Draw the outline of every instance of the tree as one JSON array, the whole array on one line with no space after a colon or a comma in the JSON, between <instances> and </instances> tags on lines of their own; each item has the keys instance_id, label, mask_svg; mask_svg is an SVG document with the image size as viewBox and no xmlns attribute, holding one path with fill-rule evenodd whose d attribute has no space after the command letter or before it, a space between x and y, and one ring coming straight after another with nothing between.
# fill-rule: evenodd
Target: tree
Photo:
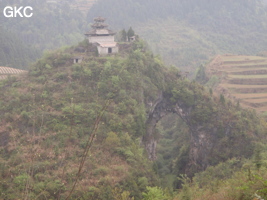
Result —
<instances>
[{"instance_id":1,"label":"tree","mask_svg":"<svg viewBox=\"0 0 267 200\"><path fill-rule=\"evenodd\" d=\"M195 80L196 78L196 81L202 84L203 84L207 82L207 79L205 71L205 67L202 65L200 65L197 72L196 76Z\"/></svg>"},{"instance_id":2,"label":"tree","mask_svg":"<svg viewBox=\"0 0 267 200\"><path fill-rule=\"evenodd\" d=\"M225 104L225 99L223 94L220 94L220 102L223 104Z\"/></svg>"},{"instance_id":3,"label":"tree","mask_svg":"<svg viewBox=\"0 0 267 200\"><path fill-rule=\"evenodd\" d=\"M259 172L259 168L260 169L262 165L262 161L260 160L262 160L261 153L259 148L258 147L255 151L254 156L254 162L257 169Z\"/></svg>"},{"instance_id":4,"label":"tree","mask_svg":"<svg viewBox=\"0 0 267 200\"><path fill-rule=\"evenodd\" d=\"M134 29L133 31L132 27L130 27L127 33L128 39L129 42L131 36L132 38L135 34Z\"/></svg>"},{"instance_id":5,"label":"tree","mask_svg":"<svg viewBox=\"0 0 267 200\"><path fill-rule=\"evenodd\" d=\"M148 193L143 193L143 198L144 196L143 200L167 200L168 198L168 197L161 188L157 187L148 187L150 186L146 187L148 191L146 192Z\"/></svg>"},{"instance_id":6,"label":"tree","mask_svg":"<svg viewBox=\"0 0 267 200\"><path fill-rule=\"evenodd\" d=\"M124 28L121 32L121 40L124 42L128 41L127 40L127 34Z\"/></svg>"}]
</instances>

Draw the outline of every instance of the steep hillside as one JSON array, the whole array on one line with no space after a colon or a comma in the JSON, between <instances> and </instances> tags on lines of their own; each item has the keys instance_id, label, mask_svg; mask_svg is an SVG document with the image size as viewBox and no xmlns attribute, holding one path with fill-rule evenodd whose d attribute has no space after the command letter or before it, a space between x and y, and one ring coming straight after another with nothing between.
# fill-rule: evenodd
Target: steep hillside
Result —
<instances>
[{"instance_id":1,"label":"steep hillside","mask_svg":"<svg viewBox=\"0 0 267 200\"><path fill-rule=\"evenodd\" d=\"M138 77L136 73L140 73L139 60L133 56L146 56L152 66L157 65L150 55L140 55L140 51L127 58L106 57L102 58L94 57L95 49L86 42L78 47L87 50L84 62L80 64L73 64L72 57L79 54L76 47L62 51L57 51L46 55L33 66L26 77L11 77L1 83L0 111L1 125L0 131L1 143L1 179L0 183L1 197L11 199L26 198L51 199L66 198L70 192L72 186L78 177L79 182L71 197L75 198L96 199L112 199L114 195L129 194L137 199L141 199L142 193L147 185L154 185L158 182L152 168L152 163L148 161L138 139L144 133L144 125L145 113L143 92L147 93L146 97L152 101L157 94L157 85L159 81L143 76ZM81 174L77 174L84 152L93 134L94 125L98 126L97 135L93 138L93 145L88 154ZM104 112L100 122L96 119L103 110ZM154 71L153 78L159 72ZM145 85L143 81L148 81Z\"/></svg>"},{"instance_id":2,"label":"steep hillside","mask_svg":"<svg viewBox=\"0 0 267 200\"><path fill-rule=\"evenodd\" d=\"M113 27L126 28L132 26L143 37L147 40L155 53L159 53L170 64L178 66L185 71L191 71L192 76L195 68L209 59L218 54L226 53L241 54L248 54L253 55L266 49L267 40L265 36L267 32L266 19L266 7L261 5L261 1L240 0L234 1L218 0L220 1L196 0L185 1L179 0L169 0L165 1L161 0L155 1L150 0L144 1L138 0L134 1L114 0L99 0L88 13L87 21L90 22L94 16L100 15L107 18Z\"/></svg>"},{"instance_id":3,"label":"steep hillside","mask_svg":"<svg viewBox=\"0 0 267 200\"><path fill-rule=\"evenodd\" d=\"M95 47L84 41L77 46L49 53L32 66L28 74L20 77L11 77L0 82L0 156L0 188L1 198L8 199L16 199L20 198L31 199L66 199L69 194L72 199L122 199L133 197L138 200L149 196L149 186L159 186L163 170L159 164L166 164L175 180L182 172L192 176L198 171L235 157L243 157L250 158L253 154L256 141L260 139L264 142L264 127L260 120L254 113L241 109L227 100L223 101L211 95L200 85L184 78L177 69L165 67L159 59L149 52L143 41L137 41L129 45L128 51L112 57L95 57ZM162 131L152 131L155 127L158 120L168 113L175 113L183 119L189 131L180 131L188 137L182 137L172 144L171 155L160 147L161 153L157 156L170 159L155 164L147 158L150 153L149 144L153 141L152 150L156 147L157 141L161 138L158 133L165 135L164 121ZM73 56L81 55L85 58L81 64L73 64ZM140 139L145 147L147 154L140 144ZM84 53L80 53L81 49L85 49ZM74 190L70 189L75 185Z\"/></svg>"}]
</instances>

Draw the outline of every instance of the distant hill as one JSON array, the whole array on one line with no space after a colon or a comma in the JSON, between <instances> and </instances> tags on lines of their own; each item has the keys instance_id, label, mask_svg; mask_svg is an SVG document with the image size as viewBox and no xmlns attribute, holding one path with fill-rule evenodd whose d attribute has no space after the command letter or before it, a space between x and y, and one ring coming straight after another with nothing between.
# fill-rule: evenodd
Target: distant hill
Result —
<instances>
[{"instance_id":1,"label":"distant hill","mask_svg":"<svg viewBox=\"0 0 267 200\"><path fill-rule=\"evenodd\" d=\"M150 0L144 1L138 0L134 1L126 0L99 0L88 13L87 21L91 22L93 17L100 15L107 18L110 24L118 29L124 28L128 29L131 25L135 31L148 41L154 52L163 56L167 63L181 67L185 71L191 71L191 75L196 67L216 55L227 53L252 55L265 50L267 45L267 22L266 7L262 5L262 1L239 0L235 1L223 0L214 1L202 0L191 0L187 1L179 0Z\"/></svg>"},{"instance_id":2,"label":"distant hill","mask_svg":"<svg viewBox=\"0 0 267 200\"><path fill-rule=\"evenodd\" d=\"M46 3L53 6L58 6L63 4L66 3L73 9L77 9L81 11L85 16L87 13L93 5L94 3L98 1L99 0L46 0Z\"/></svg>"},{"instance_id":3,"label":"distant hill","mask_svg":"<svg viewBox=\"0 0 267 200\"><path fill-rule=\"evenodd\" d=\"M73 0L69 2L71 7L72 8L80 10L82 13L86 15L90 9L98 0Z\"/></svg>"},{"instance_id":4,"label":"distant hill","mask_svg":"<svg viewBox=\"0 0 267 200\"><path fill-rule=\"evenodd\" d=\"M5 2L0 4L0 9L7 5L32 6L34 15L30 18L5 18L2 23L3 28L11 30L16 33L18 37L22 39L28 45L41 50L58 48L59 47L76 43L84 38L83 35L83 28L86 29L86 24L83 16L80 11L75 9L71 9L68 2L61 1L57 4L51 4L44 1L36 1L36 0L28 2L24 1L15 0L11 2L3 0Z\"/></svg>"},{"instance_id":5,"label":"distant hill","mask_svg":"<svg viewBox=\"0 0 267 200\"><path fill-rule=\"evenodd\" d=\"M28 49L32 49L40 55L43 50L59 48L60 47L73 44L83 40L84 36L83 34L87 28L84 16L78 9L72 8L70 2L66 1L41 1L33 0L29 1L25 0L1 0L0 9L3 10L5 6L31 6L33 9L33 16L30 18L9 18L1 17L0 22L2 29L12 33L12 36L23 42L18 42L18 44L23 43L28 47L21 51L15 55L11 54L2 59L3 61L0 65L4 65L8 64L13 67L19 67L28 65L29 61L31 62L35 60L35 57L31 57L20 61L17 60L20 54L27 54ZM10 41L10 36L2 39L5 41ZM3 48L0 48L3 52ZM19 48L17 44L17 49Z\"/></svg>"},{"instance_id":6,"label":"distant hill","mask_svg":"<svg viewBox=\"0 0 267 200\"><path fill-rule=\"evenodd\" d=\"M0 66L6 66L13 67L21 69L26 69L28 64L39 56L40 56L40 52L36 51L36 49L28 47L25 43L18 38L14 33L10 31L6 31L2 28L0 26Z\"/></svg>"},{"instance_id":7,"label":"distant hill","mask_svg":"<svg viewBox=\"0 0 267 200\"><path fill-rule=\"evenodd\" d=\"M0 23L5 30L9 30L29 46L39 51L46 49L53 49L58 47L76 43L84 38L83 33L89 29L88 24L92 23L93 18L100 15L107 18L107 22L114 30L127 29L132 26L135 31L147 40L154 52L163 56L164 60L168 63L179 67L185 71L190 71L192 76L197 66L213 57L214 55L227 53L252 55L266 50L267 40L265 36L267 32L266 6L263 6L265 1L255 0L257 1L243 0L232 1L220 0L211 2L207 0L202 0L198 1L194 0L187 1L177 0L159 0L155 1L149 0L145 1L137 0L133 1L127 0L87 0L65 1L38 1L2 0L0 6L1 10L5 5L31 5L34 9L34 15L31 19L21 18L10 19L4 18L0 18ZM89 9L86 22L84 18L84 13Z\"/></svg>"}]
</instances>

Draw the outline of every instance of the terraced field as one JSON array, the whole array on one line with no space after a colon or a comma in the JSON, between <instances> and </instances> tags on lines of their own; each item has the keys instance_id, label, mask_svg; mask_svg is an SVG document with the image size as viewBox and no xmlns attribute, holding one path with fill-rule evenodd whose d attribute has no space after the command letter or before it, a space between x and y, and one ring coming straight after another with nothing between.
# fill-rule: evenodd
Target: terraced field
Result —
<instances>
[{"instance_id":1,"label":"terraced field","mask_svg":"<svg viewBox=\"0 0 267 200\"><path fill-rule=\"evenodd\" d=\"M8 67L4 67L0 66L0 80L7 78L9 75L13 75L18 74L25 73L28 71L12 68Z\"/></svg>"},{"instance_id":2,"label":"terraced field","mask_svg":"<svg viewBox=\"0 0 267 200\"><path fill-rule=\"evenodd\" d=\"M69 4L71 8L80 10L84 15L87 15L88 12L93 5L94 4L98 1L96 0L71 0L73 1L69 1ZM47 3L52 4L56 4L65 3L65 1L63 0L46 0Z\"/></svg>"},{"instance_id":3,"label":"terraced field","mask_svg":"<svg viewBox=\"0 0 267 200\"><path fill-rule=\"evenodd\" d=\"M258 56L245 56L225 55L221 55L223 56L218 56L207 66L206 71L208 77L214 76L214 75L218 77L219 81L214 87L214 88L217 93L221 93L230 98L239 101L241 105L250 108L254 109L262 114L267 115L267 58Z\"/></svg>"},{"instance_id":4,"label":"terraced field","mask_svg":"<svg viewBox=\"0 0 267 200\"><path fill-rule=\"evenodd\" d=\"M78 9L83 13L86 15L87 13L93 5L97 0L76 0L71 2L71 7L77 9Z\"/></svg>"}]
</instances>

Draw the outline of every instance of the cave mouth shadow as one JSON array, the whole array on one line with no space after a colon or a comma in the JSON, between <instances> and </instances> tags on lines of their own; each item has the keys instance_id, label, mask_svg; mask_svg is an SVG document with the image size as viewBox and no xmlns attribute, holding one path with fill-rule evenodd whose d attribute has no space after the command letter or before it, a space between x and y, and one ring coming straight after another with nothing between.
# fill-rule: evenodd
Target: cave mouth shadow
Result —
<instances>
[{"instance_id":1,"label":"cave mouth shadow","mask_svg":"<svg viewBox=\"0 0 267 200\"><path fill-rule=\"evenodd\" d=\"M157 141L157 149L156 147L157 158L154 162L156 170L159 175L166 186L172 186L173 182L177 182L176 179L179 174L187 174L186 168L189 161L190 133L189 127L187 125L178 115L173 113L170 113L165 116L156 124L155 131L155 137Z\"/></svg>"}]
</instances>

